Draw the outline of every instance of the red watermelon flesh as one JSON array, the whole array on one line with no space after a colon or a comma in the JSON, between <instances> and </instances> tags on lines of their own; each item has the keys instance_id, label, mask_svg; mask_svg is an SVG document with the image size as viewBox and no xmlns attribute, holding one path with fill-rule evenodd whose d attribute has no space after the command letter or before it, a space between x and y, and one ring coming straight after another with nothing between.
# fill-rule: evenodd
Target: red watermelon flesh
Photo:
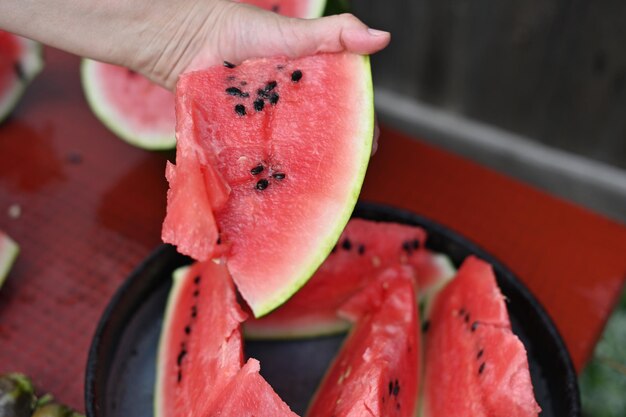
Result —
<instances>
[{"instance_id":1,"label":"red watermelon flesh","mask_svg":"<svg viewBox=\"0 0 626 417\"><path fill-rule=\"evenodd\" d=\"M243 362L243 355L240 323L246 318L238 304L234 287L225 267L212 261L208 261L177 271L168 301L159 347L156 385L155 390L155 416L160 417L182 417L205 416L213 407L220 391L238 374Z\"/></svg>"},{"instance_id":2,"label":"red watermelon flesh","mask_svg":"<svg viewBox=\"0 0 626 417\"><path fill-rule=\"evenodd\" d=\"M41 70L43 67L43 60L40 45L34 41L0 30L0 123L10 113L23 93L26 87Z\"/></svg>"},{"instance_id":3,"label":"red watermelon flesh","mask_svg":"<svg viewBox=\"0 0 626 417\"><path fill-rule=\"evenodd\" d=\"M2 231L0 231L0 286L1 288L6 278L14 263L16 258L19 253L19 246L12 238Z\"/></svg>"},{"instance_id":4,"label":"red watermelon flesh","mask_svg":"<svg viewBox=\"0 0 626 417\"><path fill-rule=\"evenodd\" d=\"M474 257L469 257L462 265L456 277L436 296L428 312L428 323L426 327L424 355L425 372L423 378L422 417L457 416L494 417L499 416L515 417L537 416L540 409L534 398L525 348L517 337L512 333L503 295L498 288L490 265Z\"/></svg>"},{"instance_id":5,"label":"red watermelon flesh","mask_svg":"<svg viewBox=\"0 0 626 417\"><path fill-rule=\"evenodd\" d=\"M320 17L323 13L326 4L326 0L313 0L309 1L297 0L236 0L236 1L253 5L257 7L275 12L285 16L303 18L313 18Z\"/></svg>"},{"instance_id":6,"label":"red watermelon flesh","mask_svg":"<svg viewBox=\"0 0 626 417\"><path fill-rule=\"evenodd\" d=\"M221 251L218 246L223 245L228 268L240 292L256 316L264 315L285 301L310 278L329 253L347 222L357 199L370 155L373 130L373 107L371 77L368 57L343 53L318 55L291 60L280 58L249 60L236 67L222 66L183 75L177 86L177 163L169 174L211 166L220 174L214 178L222 189L231 189L229 197L224 206L215 206L206 215L215 217L220 239L215 239L215 226L209 225L200 230L197 225L198 211L209 200L206 188L182 181L170 184L167 215L162 234L164 241L175 244L179 251L200 260L211 258ZM176 200L183 195L192 197L182 202Z\"/></svg>"},{"instance_id":7,"label":"red watermelon flesh","mask_svg":"<svg viewBox=\"0 0 626 417\"><path fill-rule=\"evenodd\" d=\"M306 337L337 332L347 329L349 324L337 316L337 310L346 300L366 285L381 271L390 266L408 264L414 268L417 284L421 291L425 291L436 283L452 277L455 270L447 257L432 252L424 247L426 232L418 227L386 222L378 222L361 219L351 219L332 252L307 284L282 306L268 315L259 319L249 319L244 324L244 331L247 337L272 339L273 338Z\"/></svg>"},{"instance_id":8,"label":"red watermelon flesh","mask_svg":"<svg viewBox=\"0 0 626 417\"><path fill-rule=\"evenodd\" d=\"M419 367L419 342L418 333L419 321L414 282L411 269L406 267L397 267L382 272L377 280L347 304L345 313L357 320L348 337L326 375L307 413L307 417L380 416L414 416L418 389Z\"/></svg>"},{"instance_id":9,"label":"red watermelon flesh","mask_svg":"<svg viewBox=\"0 0 626 417\"><path fill-rule=\"evenodd\" d=\"M242 416L265 417L297 417L275 392L272 388L259 373L260 365L258 361L250 358L239 372L220 393L216 400L214 409L209 413L205 414L206 417L217 417L221 416L225 417Z\"/></svg>"}]
</instances>

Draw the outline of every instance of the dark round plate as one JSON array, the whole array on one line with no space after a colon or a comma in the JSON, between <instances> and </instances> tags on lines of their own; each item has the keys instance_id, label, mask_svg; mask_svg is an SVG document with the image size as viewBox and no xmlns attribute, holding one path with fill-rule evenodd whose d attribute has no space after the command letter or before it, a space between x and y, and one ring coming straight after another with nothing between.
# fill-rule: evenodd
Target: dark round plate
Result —
<instances>
[{"instance_id":1,"label":"dark round plate","mask_svg":"<svg viewBox=\"0 0 626 417\"><path fill-rule=\"evenodd\" d=\"M148 417L153 415L152 406L157 344L172 271L178 267L190 262L188 258L176 253L172 246L160 247L133 273L112 298L101 319L91 345L86 372L86 408L88 417ZM457 267L471 253L493 264L501 291L509 298L507 304L514 331L523 342L528 352L531 374L537 400L542 408L544 417L580 417L580 404L576 375L566 348L552 321L535 298L506 267L479 247L452 231L420 216L386 206L359 203L353 216L382 221L392 221L422 226L428 233L427 247L448 255ZM271 342L246 342L246 354L261 360L263 375L297 414L303 415L309 400L343 339L343 335L306 340Z\"/></svg>"}]
</instances>

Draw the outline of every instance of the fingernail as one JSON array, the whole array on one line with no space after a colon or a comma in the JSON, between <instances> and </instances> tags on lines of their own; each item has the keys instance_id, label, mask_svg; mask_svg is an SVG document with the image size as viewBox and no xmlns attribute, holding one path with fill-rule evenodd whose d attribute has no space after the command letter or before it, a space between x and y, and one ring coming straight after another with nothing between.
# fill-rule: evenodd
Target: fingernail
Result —
<instances>
[{"instance_id":1,"label":"fingernail","mask_svg":"<svg viewBox=\"0 0 626 417\"><path fill-rule=\"evenodd\" d=\"M389 34L389 32L378 30L376 29L368 28L368 33L372 36L378 37L380 36L384 36Z\"/></svg>"}]
</instances>

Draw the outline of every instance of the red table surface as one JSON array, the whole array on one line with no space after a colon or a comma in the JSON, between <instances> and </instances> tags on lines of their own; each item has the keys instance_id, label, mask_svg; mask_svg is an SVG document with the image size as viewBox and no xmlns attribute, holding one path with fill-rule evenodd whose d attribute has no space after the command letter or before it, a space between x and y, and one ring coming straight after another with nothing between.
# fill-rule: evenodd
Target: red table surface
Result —
<instances>
[{"instance_id":1,"label":"red table surface","mask_svg":"<svg viewBox=\"0 0 626 417\"><path fill-rule=\"evenodd\" d=\"M164 163L173 153L152 153L134 148L115 138L92 114L84 100L79 81L78 58L53 50L47 50L47 67L30 88L11 119L0 127L0 226L19 242L23 251L0 294L0 372L21 371L31 375L38 386L76 408L83 409L83 381L88 348L98 320L112 294L130 272L160 243L160 226L164 213L166 189ZM372 161L361 198L407 208L455 229L488 250L515 271L545 305L565 339L578 370L586 361L618 296L626 274L626 227L448 153L383 127L379 150ZM22 213L17 219L7 215L11 205L19 205Z\"/></svg>"}]
</instances>

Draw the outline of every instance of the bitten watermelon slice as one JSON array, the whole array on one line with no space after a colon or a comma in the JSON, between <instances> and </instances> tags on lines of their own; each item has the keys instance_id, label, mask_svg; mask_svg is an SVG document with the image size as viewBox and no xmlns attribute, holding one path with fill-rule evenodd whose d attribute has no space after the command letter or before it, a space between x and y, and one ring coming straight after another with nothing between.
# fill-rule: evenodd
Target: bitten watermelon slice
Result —
<instances>
[{"instance_id":1,"label":"bitten watermelon slice","mask_svg":"<svg viewBox=\"0 0 626 417\"><path fill-rule=\"evenodd\" d=\"M13 109L25 90L27 86L32 80L43 68L43 59L40 45L34 41L14 35L10 33L0 30L0 122L2 122Z\"/></svg>"},{"instance_id":2,"label":"bitten watermelon slice","mask_svg":"<svg viewBox=\"0 0 626 417\"><path fill-rule=\"evenodd\" d=\"M419 341L418 332L419 324L414 281L411 268L397 267L382 272L376 280L343 307L343 313L356 323L324 379L307 413L307 417L382 416L413 416L415 412L419 381Z\"/></svg>"},{"instance_id":3,"label":"bitten watermelon slice","mask_svg":"<svg viewBox=\"0 0 626 417\"><path fill-rule=\"evenodd\" d=\"M4 232L0 231L0 286L1 288L18 255L20 249L18 244L10 237Z\"/></svg>"},{"instance_id":4,"label":"bitten watermelon slice","mask_svg":"<svg viewBox=\"0 0 626 417\"><path fill-rule=\"evenodd\" d=\"M245 319L245 315L239 307L232 282L224 265L210 261L179 270L175 273L173 286L170 292L159 345L158 361L155 394L155 416L160 417L180 417L205 416L212 409L221 390L238 374L243 362L243 355L240 323Z\"/></svg>"},{"instance_id":5,"label":"bitten watermelon slice","mask_svg":"<svg viewBox=\"0 0 626 417\"><path fill-rule=\"evenodd\" d=\"M497 285L490 265L474 257L469 257L462 265L456 277L437 295L428 312L425 340L423 391L421 405L423 417L455 416L492 417L500 416L515 417L537 416L540 409L534 397L525 348L518 338L512 333L504 298Z\"/></svg>"},{"instance_id":6,"label":"bitten watermelon slice","mask_svg":"<svg viewBox=\"0 0 626 417\"><path fill-rule=\"evenodd\" d=\"M202 261L221 254L225 256L228 268L241 294L257 317L266 314L285 301L308 280L330 252L346 224L357 200L371 152L373 129L373 100L369 58L357 55L342 53L316 55L293 60L282 58L249 60L234 68L228 65L183 75L177 86L177 148L176 165L170 165L167 170L170 187L167 212L162 231L163 241L176 245L180 252ZM231 189L226 203L215 205L215 190ZM204 179L204 188L201 181L188 182L183 179L189 175Z\"/></svg>"},{"instance_id":7,"label":"bitten watermelon slice","mask_svg":"<svg viewBox=\"0 0 626 417\"><path fill-rule=\"evenodd\" d=\"M116 135L131 145L150 150L174 149L176 143L175 128L174 94L166 89L153 83L141 74L126 68L83 58L81 66L81 81L88 104L98 119ZM241 0L240 3L246 3L287 16L301 18L314 18L322 16L327 0ZM2 85L0 76L0 92Z\"/></svg>"},{"instance_id":8,"label":"bitten watermelon slice","mask_svg":"<svg viewBox=\"0 0 626 417\"><path fill-rule=\"evenodd\" d=\"M377 222L360 219L351 219L330 255L313 276L310 281L283 305L268 315L258 319L248 319L244 324L244 332L248 338L265 339L318 336L346 330L350 324L337 316L338 309L347 299L364 287L381 271L390 266L405 264L413 266L419 292L425 292L436 283L453 277L455 270L450 260L444 254L437 254L425 248L426 233L422 228L388 222Z\"/></svg>"}]
</instances>

